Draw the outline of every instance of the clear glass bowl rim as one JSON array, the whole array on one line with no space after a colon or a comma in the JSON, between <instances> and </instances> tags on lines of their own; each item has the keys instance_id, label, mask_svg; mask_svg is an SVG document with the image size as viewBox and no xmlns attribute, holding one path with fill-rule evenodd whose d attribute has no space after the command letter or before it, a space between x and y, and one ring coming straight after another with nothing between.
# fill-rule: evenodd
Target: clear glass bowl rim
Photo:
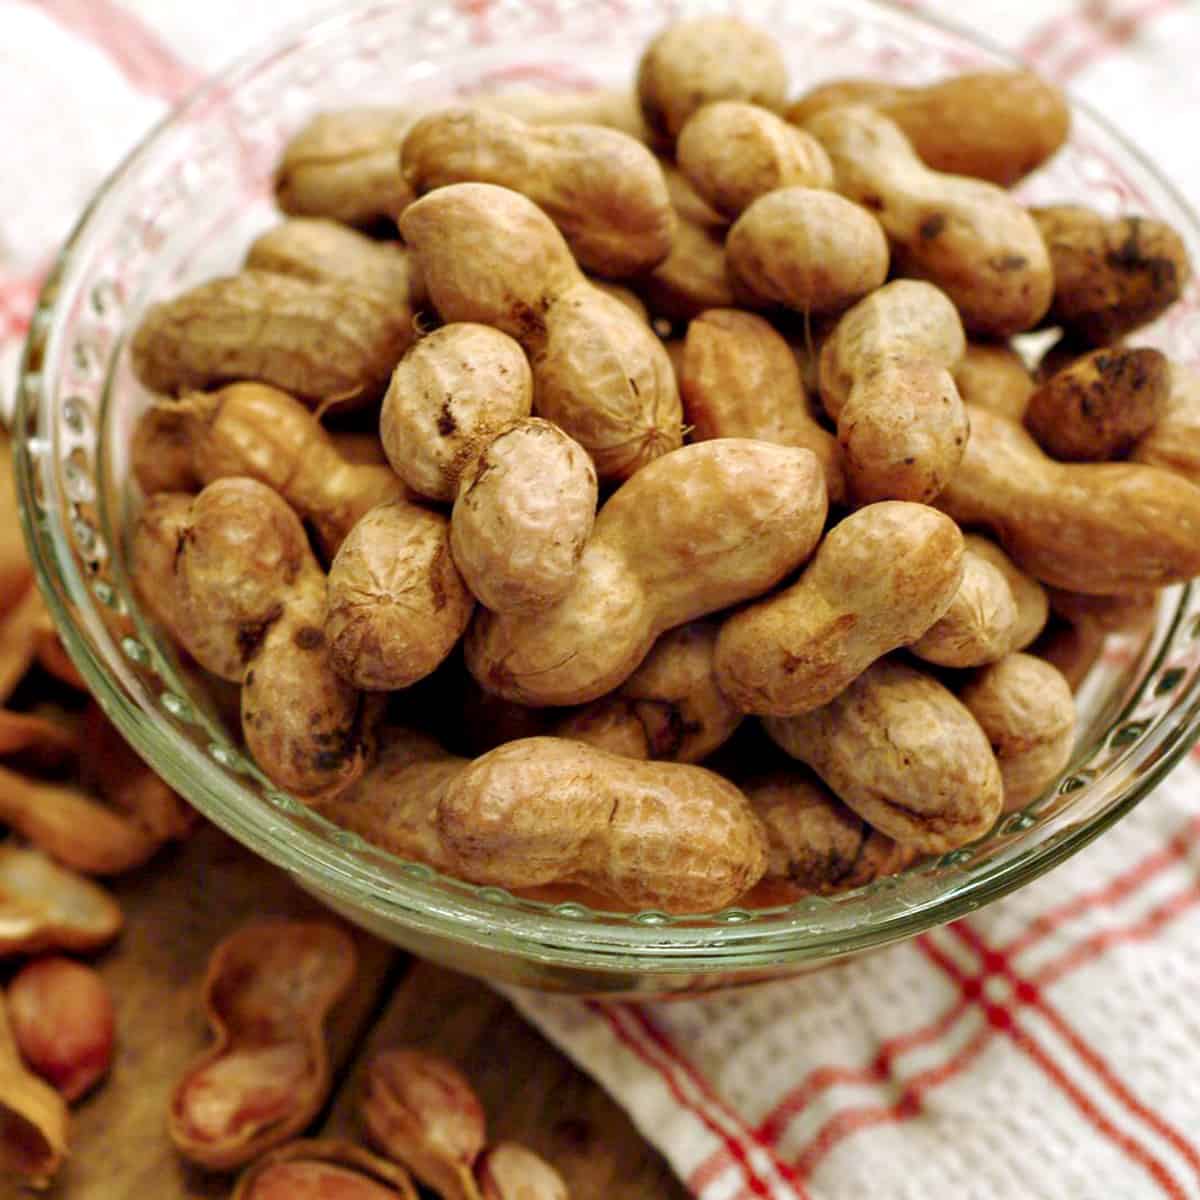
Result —
<instances>
[{"instance_id":1,"label":"clear glass bowl rim","mask_svg":"<svg viewBox=\"0 0 1200 1200\"><path fill-rule=\"evenodd\" d=\"M68 651L101 706L139 753L208 818L261 856L347 908L439 938L518 956L557 968L673 974L732 971L803 964L885 945L954 919L1021 887L1071 857L1127 814L1162 780L1200 735L1200 676L1193 682L1187 710L1165 749L1149 739L1132 750L1149 758L1132 784L1084 823L1037 845L1016 861L984 861L934 897L853 928L820 929L819 913L849 897L804 899L789 908L795 918L745 926L734 909L727 924L699 923L700 918L674 918L668 922L596 921L450 880L458 895L405 873L401 860L373 850L378 866L327 838L294 826L280 839L281 819L262 799L245 793L234 777L156 720L119 686L70 605L88 608L94 600L69 546L53 456L36 463L28 445L30 428L40 437L54 438L53 390L33 368L34 328L47 328L57 337L76 249L86 241L92 216L109 202L174 121L235 87L240 77L283 47L332 35L364 13L363 6L350 5L319 19L295 24L210 77L154 126L94 194L59 253L38 299L19 366L13 444L21 522L39 585ZM1010 54L950 22L880 0L846 0L847 9L879 12L952 35L1002 63L1021 65ZM1085 113L1174 200L1196 231L1200 225L1192 208L1142 153L1103 117L1072 95L1072 105ZM1123 712L1136 703L1155 673L1151 663ZM1171 633L1188 609L1191 585L1184 587ZM46 531L36 528L32 514L38 507L45 513ZM877 884L850 895L868 901ZM1122 720L1119 713L1101 737L1107 737Z\"/></svg>"}]
</instances>

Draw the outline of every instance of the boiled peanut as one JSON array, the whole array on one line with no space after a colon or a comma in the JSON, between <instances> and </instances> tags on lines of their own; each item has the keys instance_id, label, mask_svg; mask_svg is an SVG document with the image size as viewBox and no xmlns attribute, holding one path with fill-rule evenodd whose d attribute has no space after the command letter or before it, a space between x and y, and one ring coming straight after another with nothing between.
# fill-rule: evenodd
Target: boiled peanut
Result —
<instances>
[{"instance_id":1,"label":"boiled peanut","mask_svg":"<svg viewBox=\"0 0 1200 1200\"><path fill-rule=\"evenodd\" d=\"M1177 363L1170 363L1169 368L1169 389L1165 412L1148 432L1138 440L1130 455L1130 460L1167 469L1194 484L1200 484L1200 375Z\"/></svg>"},{"instance_id":2,"label":"boiled peanut","mask_svg":"<svg viewBox=\"0 0 1200 1200\"><path fill-rule=\"evenodd\" d=\"M293 1141L269 1153L252 1164L239 1179L230 1200L299 1200L303 1197L334 1200L418 1200L417 1192L403 1167L372 1154L356 1144L330 1139Z\"/></svg>"},{"instance_id":3,"label":"boiled peanut","mask_svg":"<svg viewBox=\"0 0 1200 1200\"><path fill-rule=\"evenodd\" d=\"M1022 422L1030 398L1036 386L1033 378L1020 356L1007 344L969 341L965 354L953 371L955 382L964 403L988 409L1014 421Z\"/></svg>"}]
</instances>

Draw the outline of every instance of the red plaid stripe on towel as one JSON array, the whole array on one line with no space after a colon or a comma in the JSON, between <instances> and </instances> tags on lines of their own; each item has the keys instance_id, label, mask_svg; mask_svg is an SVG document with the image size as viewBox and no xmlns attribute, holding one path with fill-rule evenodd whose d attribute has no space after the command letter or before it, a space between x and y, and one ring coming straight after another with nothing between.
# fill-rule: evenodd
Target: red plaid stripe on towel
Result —
<instances>
[{"instance_id":1,"label":"red plaid stripe on towel","mask_svg":"<svg viewBox=\"0 0 1200 1200\"><path fill-rule=\"evenodd\" d=\"M864 1200L1034 1200L1135 1200L1200 1196L1200 763L1195 756L1117 828L1048 877L975 916L907 943L797 980L698 1001L618 1006L529 994L514 995L523 1012L616 1095L701 1200ZM241 0L2 0L5 21L0 53L0 102L6 185L0 192L0 383L8 390L39 278L91 192L134 142L196 79L282 24L328 7L327 0L247 5ZM1179 133L1200 109L1200 9L1185 0L1011 0L939 0L924 7L1015 49L1038 69L1071 85L1118 124L1187 191L1200 195L1200 139ZM473 12L491 0L463 0Z\"/></svg>"}]
</instances>

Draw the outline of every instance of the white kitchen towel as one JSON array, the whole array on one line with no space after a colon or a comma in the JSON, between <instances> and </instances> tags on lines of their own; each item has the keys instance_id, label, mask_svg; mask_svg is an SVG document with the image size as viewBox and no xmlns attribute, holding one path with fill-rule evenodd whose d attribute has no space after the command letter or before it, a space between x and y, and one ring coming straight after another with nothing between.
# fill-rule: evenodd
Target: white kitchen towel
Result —
<instances>
[{"instance_id":1,"label":"white kitchen towel","mask_svg":"<svg viewBox=\"0 0 1200 1200\"><path fill-rule=\"evenodd\" d=\"M1195 755L1116 828L1051 875L969 918L890 949L802 978L706 999L622 1005L522 993L515 997L524 1013L616 1095L701 1200L810 1197L814 1200L1140 1200L1141 1196L1200 1199L1200 762ZM39 279L90 193L128 148L197 80L283 24L329 7L325 0L246 4L243 0L0 0L0 103L5 169L0 198L0 386L7 390ZM920 6L1003 44L1104 112L1187 192L1200 193L1200 142L1192 128L1200 107L1200 9L1185 0L932 0ZM471 12L518 0L461 0Z\"/></svg>"}]
</instances>

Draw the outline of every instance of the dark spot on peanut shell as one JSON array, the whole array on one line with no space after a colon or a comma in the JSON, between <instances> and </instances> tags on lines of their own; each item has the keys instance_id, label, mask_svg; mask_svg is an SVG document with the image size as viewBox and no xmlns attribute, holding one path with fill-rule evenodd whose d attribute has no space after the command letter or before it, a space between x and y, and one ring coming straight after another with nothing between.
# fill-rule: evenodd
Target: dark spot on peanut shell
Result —
<instances>
[{"instance_id":1,"label":"dark spot on peanut shell","mask_svg":"<svg viewBox=\"0 0 1200 1200\"><path fill-rule=\"evenodd\" d=\"M300 650L311 651L320 648L324 643L324 635L322 630L313 626L303 626L293 636L293 642Z\"/></svg>"},{"instance_id":2,"label":"dark spot on peanut shell","mask_svg":"<svg viewBox=\"0 0 1200 1200\"><path fill-rule=\"evenodd\" d=\"M239 654L243 662L249 662L256 654L270 628L282 613L282 605L277 603L262 620L254 622L244 622L237 625L236 642Z\"/></svg>"},{"instance_id":3,"label":"dark spot on peanut shell","mask_svg":"<svg viewBox=\"0 0 1200 1200\"><path fill-rule=\"evenodd\" d=\"M997 272L1004 273L1021 270L1028 266L1028 260L1025 256L1017 254L996 255L987 260L987 265Z\"/></svg>"},{"instance_id":4,"label":"dark spot on peanut shell","mask_svg":"<svg viewBox=\"0 0 1200 1200\"><path fill-rule=\"evenodd\" d=\"M450 437L457 429L457 424L451 411L448 399L443 404L437 419L437 429L439 434L444 437Z\"/></svg>"},{"instance_id":5,"label":"dark spot on peanut shell","mask_svg":"<svg viewBox=\"0 0 1200 1200\"><path fill-rule=\"evenodd\" d=\"M934 239L942 233L946 225L946 217L940 213L935 213L923 221L919 227L919 236L924 239Z\"/></svg>"}]
</instances>

